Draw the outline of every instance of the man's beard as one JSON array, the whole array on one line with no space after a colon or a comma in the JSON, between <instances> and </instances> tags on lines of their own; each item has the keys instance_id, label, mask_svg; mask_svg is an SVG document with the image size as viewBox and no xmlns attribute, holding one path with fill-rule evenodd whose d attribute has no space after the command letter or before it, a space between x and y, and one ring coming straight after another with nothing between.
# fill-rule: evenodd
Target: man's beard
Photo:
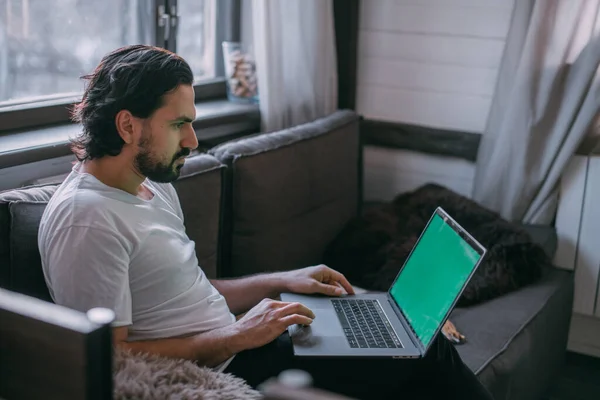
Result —
<instances>
[{"instance_id":1,"label":"man's beard","mask_svg":"<svg viewBox=\"0 0 600 400\"><path fill-rule=\"evenodd\" d=\"M151 153L151 140L149 136L145 136L140 142L139 146L140 150L135 159L135 166L142 175L155 182L166 183L175 181L179 176L183 164L175 165L177 160L190 154L190 149L184 148L173 156L172 160L167 164L156 160Z\"/></svg>"}]
</instances>

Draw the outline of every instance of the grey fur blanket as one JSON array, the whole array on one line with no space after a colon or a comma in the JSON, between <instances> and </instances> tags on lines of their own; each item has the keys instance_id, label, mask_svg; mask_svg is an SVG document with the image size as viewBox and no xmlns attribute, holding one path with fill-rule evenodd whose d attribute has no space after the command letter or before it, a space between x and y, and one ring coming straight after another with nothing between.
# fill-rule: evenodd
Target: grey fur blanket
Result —
<instances>
[{"instance_id":1,"label":"grey fur blanket","mask_svg":"<svg viewBox=\"0 0 600 400\"><path fill-rule=\"evenodd\" d=\"M260 393L254 390L241 379L230 374L217 372L209 368L199 366L190 361L166 358L147 354L134 354L120 350L115 350L113 361L114 391L114 399L157 399L200 400L233 399L261 399Z\"/></svg>"}]
</instances>

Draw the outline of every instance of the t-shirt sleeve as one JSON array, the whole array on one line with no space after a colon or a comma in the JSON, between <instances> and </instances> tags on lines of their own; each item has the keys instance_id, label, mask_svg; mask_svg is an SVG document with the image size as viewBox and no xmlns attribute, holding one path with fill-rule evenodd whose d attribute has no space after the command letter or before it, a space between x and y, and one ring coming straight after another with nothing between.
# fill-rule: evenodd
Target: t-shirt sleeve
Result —
<instances>
[{"instance_id":1,"label":"t-shirt sleeve","mask_svg":"<svg viewBox=\"0 0 600 400\"><path fill-rule=\"evenodd\" d=\"M48 281L54 301L58 304L84 312L95 307L103 307L113 310L116 316L113 326L124 326L132 324L132 306L129 282L129 256L128 245L123 238L107 230L89 227L72 226L55 232L48 244L46 257L48 276Z\"/></svg>"}]
</instances>

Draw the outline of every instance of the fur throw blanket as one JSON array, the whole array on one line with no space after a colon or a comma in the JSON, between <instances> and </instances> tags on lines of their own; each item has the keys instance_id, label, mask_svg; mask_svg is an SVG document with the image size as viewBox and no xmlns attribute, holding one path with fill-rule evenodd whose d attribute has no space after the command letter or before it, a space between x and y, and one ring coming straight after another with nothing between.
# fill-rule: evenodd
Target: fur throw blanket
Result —
<instances>
[{"instance_id":1,"label":"fur throw blanket","mask_svg":"<svg viewBox=\"0 0 600 400\"><path fill-rule=\"evenodd\" d=\"M328 247L323 257L325 264L343 273L353 284L371 290L387 291L429 219L439 205L482 244L488 249L487 255L463 293L457 305L466 306L483 302L515 290L538 280L541 276L542 268L551 262L541 246L533 242L528 233L518 225L502 219L498 214L483 207L471 200L439 185L427 184L412 192L399 195L391 202L367 208L361 216L349 222Z\"/></svg>"},{"instance_id":2,"label":"fur throw blanket","mask_svg":"<svg viewBox=\"0 0 600 400\"><path fill-rule=\"evenodd\" d=\"M153 355L141 354L133 354L127 351L115 350L113 360L114 392L114 399L118 400L133 399L139 400L152 399L204 400L231 399L259 399L263 397L242 379L229 374L217 372L209 368L199 366L190 361L166 358Z\"/></svg>"}]
</instances>

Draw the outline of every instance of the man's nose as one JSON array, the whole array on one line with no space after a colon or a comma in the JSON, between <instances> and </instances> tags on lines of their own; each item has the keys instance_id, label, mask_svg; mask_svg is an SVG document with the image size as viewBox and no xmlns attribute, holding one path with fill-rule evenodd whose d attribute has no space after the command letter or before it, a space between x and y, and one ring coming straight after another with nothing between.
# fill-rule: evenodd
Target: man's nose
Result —
<instances>
[{"instance_id":1,"label":"man's nose","mask_svg":"<svg viewBox=\"0 0 600 400\"><path fill-rule=\"evenodd\" d=\"M181 147L184 148L188 148L192 150L196 149L198 146L198 142L195 131L192 125L193 124L188 124L186 128L185 134L183 139L181 143Z\"/></svg>"}]
</instances>

